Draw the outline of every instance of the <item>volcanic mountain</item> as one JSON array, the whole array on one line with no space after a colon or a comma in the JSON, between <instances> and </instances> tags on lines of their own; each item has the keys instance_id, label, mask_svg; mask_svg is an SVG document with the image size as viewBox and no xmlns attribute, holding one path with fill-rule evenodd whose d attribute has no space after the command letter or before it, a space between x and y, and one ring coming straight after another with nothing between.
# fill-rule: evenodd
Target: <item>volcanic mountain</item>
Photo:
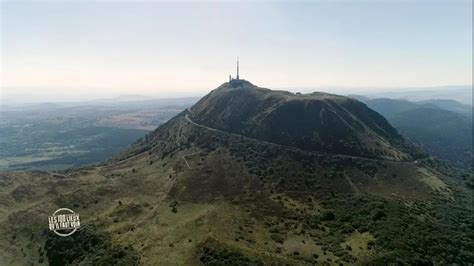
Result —
<instances>
[{"instance_id":1,"label":"volcanic mountain","mask_svg":"<svg viewBox=\"0 0 474 266\"><path fill-rule=\"evenodd\" d=\"M297 94L260 88L244 80L233 80L212 91L193 106L162 125L123 153L99 166L70 170L63 173L26 172L4 173L0 178L0 234L6 236L0 243L0 264L25 264L32 263L69 264L224 265L308 265L319 264L454 263L461 264L472 260L472 234L469 190L456 180L465 175L425 156L414 148L380 115L354 99L325 93ZM47 216L62 207L71 208L81 215L82 228L70 238L59 237L47 231Z\"/></svg>"},{"instance_id":2,"label":"volcanic mountain","mask_svg":"<svg viewBox=\"0 0 474 266\"><path fill-rule=\"evenodd\" d=\"M397 160L406 160L410 158L408 151L403 147L404 141L391 125L380 115L359 101L346 97L325 93L317 92L310 94L295 94L284 91L275 91L257 87L245 80L235 80L224 84L201 99L191 110L189 117L198 124L228 132L282 145L295 147L306 150L366 157L383 158Z\"/></svg>"}]
</instances>

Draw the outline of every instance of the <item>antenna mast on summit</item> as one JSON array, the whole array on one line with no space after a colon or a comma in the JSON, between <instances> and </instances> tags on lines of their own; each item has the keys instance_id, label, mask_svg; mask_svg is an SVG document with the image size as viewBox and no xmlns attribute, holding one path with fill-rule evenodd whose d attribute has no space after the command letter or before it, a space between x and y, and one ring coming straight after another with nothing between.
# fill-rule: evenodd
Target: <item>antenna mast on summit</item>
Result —
<instances>
[{"instance_id":1,"label":"antenna mast on summit","mask_svg":"<svg viewBox=\"0 0 474 266\"><path fill-rule=\"evenodd\" d=\"M237 57L237 72L236 79L239 80L239 57Z\"/></svg>"}]
</instances>

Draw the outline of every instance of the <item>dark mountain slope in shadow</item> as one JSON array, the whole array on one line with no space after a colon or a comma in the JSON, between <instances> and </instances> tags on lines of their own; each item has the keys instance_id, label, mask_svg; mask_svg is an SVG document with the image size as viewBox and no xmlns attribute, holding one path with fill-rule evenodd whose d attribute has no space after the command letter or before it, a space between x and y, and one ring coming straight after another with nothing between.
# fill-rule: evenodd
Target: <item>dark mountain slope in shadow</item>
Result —
<instances>
[{"instance_id":1,"label":"dark mountain slope in shadow","mask_svg":"<svg viewBox=\"0 0 474 266\"><path fill-rule=\"evenodd\" d=\"M320 151L328 153L398 160L408 160L416 153L384 118L359 101L346 97L324 93L315 93L302 95L260 88L244 80L225 83L204 97L195 105L191 109L190 118L197 123L213 128L287 146L291 146L310 151Z\"/></svg>"}]
</instances>

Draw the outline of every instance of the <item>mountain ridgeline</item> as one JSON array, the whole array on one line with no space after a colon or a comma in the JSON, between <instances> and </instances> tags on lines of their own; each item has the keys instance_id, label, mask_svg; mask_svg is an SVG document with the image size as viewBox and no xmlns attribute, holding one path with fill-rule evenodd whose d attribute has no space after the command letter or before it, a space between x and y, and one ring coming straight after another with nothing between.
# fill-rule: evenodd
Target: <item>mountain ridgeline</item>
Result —
<instances>
[{"instance_id":1,"label":"mountain ridgeline","mask_svg":"<svg viewBox=\"0 0 474 266\"><path fill-rule=\"evenodd\" d=\"M455 166L467 169L472 169L472 106L464 105L452 100L429 100L417 102L412 102L405 100L380 98L382 99L361 99L368 106L382 115L404 136L411 142L419 146L428 153L444 160L448 161Z\"/></svg>"},{"instance_id":2,"label":"mountain ridgeline","mask_svg":"<svg viewBox=\"0 0 474 266\"><path fill-rule=\"evenodd\" d=\"M278 144L300 148L305 150L364 157L381 158L396 160L408 160L416 153L383 117L360 102L351 98L320 92L309 94L295 94L284 91L275 91L258 87L245 80L234 80L229 83L225 83L205 96L191 108L190 118L196 123L224 131Z\"/></svg>"}]
</instances>

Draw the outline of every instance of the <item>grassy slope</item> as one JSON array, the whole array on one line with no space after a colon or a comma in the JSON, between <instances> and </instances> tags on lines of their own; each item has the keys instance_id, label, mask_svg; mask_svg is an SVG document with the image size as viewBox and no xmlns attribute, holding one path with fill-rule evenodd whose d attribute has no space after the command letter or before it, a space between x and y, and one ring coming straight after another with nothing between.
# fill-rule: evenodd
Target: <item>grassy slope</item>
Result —
<instances>
[{"instance_id":1,"label":"grassy slope","mask_svg":"<svg viewBox=\"0 0 474 266\"><path fill-rule=\"evenodd\" d=\"M110 234L112 248L103 249L106 255L118 250L134 251L124 259L134 259L133 254L138 254L142 263L149 265L164 264L208 264L233 261L243 263L312 264L318 262L347 264L403 260L407 263L431 261L441 263L455 262L466 263L472 258L472 229L469 225L470 214L464 189L423 162L409 163L356 159L312 153L205 130L190 124L181 116L170 121L141 143L127 155L138 154L121 161L111 161L104 166L67 172L62 176L40 173L11 173L0 176L0 234L6 236L0 240L0 264L46 263L45 242L55 236L41 233L47 228L47 216L60 207L69 207L81 214L82 225L93 225L102 234ZM93 260L94 253L84 252L85 259ZM190 168L184 163L183 156L187 159Z\"/></svg>"}]
</instances>

